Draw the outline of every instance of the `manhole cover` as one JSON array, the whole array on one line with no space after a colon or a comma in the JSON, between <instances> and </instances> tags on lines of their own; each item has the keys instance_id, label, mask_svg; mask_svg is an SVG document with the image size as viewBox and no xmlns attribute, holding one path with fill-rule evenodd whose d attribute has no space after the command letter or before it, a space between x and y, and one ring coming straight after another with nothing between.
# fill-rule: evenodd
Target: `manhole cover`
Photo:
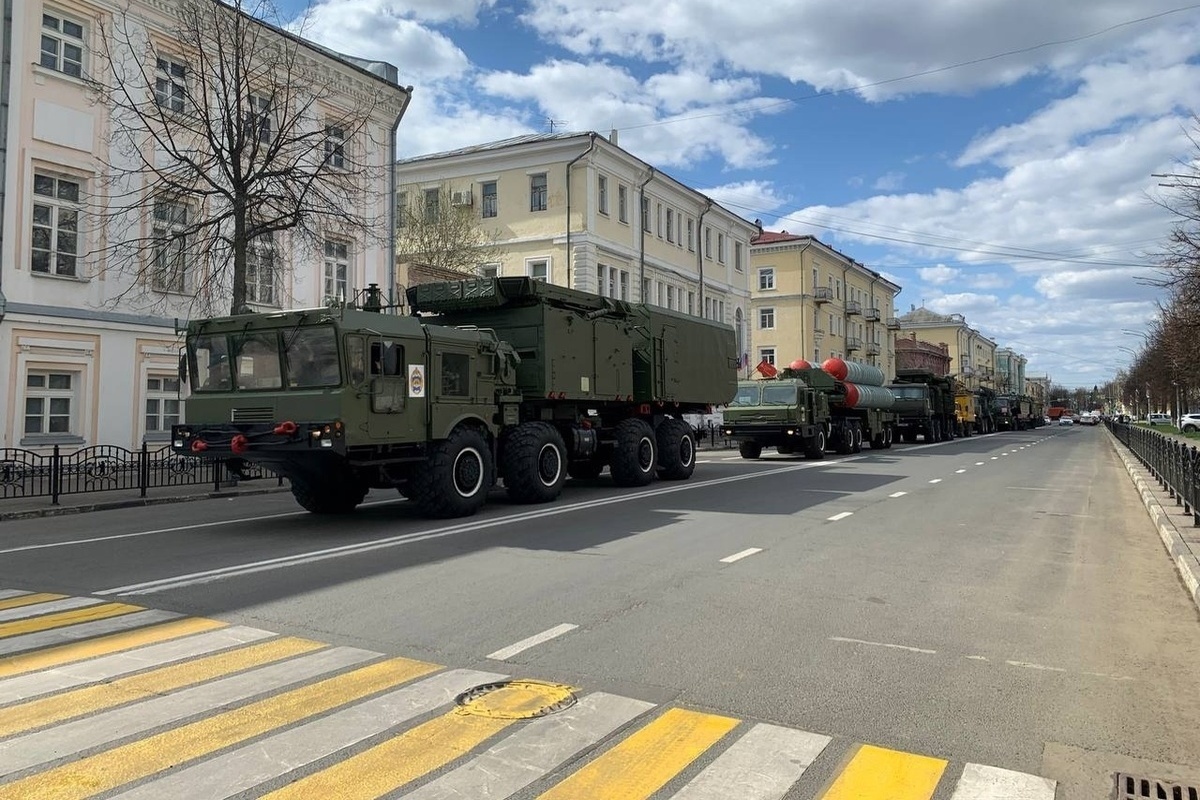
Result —
<instances>
[{"instance_id":1,"label":"manhole cover","mask_svg":"<svg viewBox=\"0 0 1200 800\"><path fill-rule=\"evenodd\" d=\"M1117 773L1115 778L1116 782L1116 800L1200 800L1200 789L1192 785L1121 773Z\"/></svg>"},{"instance_id":2,"label":"manhole cover","mask_svg":"<svg viewBox=\"0 0 1200 800\"><path fill-rule=\"evenodd\" d=\"M505 719L529 719L546 716L573 706L577 700L570 686L530 680L514 680L486 684L470 689L456 697L457 713Z\"/></svg>"}]
</instances>

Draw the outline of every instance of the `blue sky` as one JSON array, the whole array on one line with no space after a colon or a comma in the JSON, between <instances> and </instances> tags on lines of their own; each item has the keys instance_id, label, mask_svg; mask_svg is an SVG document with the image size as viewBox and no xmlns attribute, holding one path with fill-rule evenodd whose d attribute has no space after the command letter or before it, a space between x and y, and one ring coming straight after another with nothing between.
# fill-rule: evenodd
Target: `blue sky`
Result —
<instances>
[{"instance_id":1,"label":"blue sky","mask_svg":"<svg viewBox=\"0 0 1200 800\"><path fill-rule=\"evenodd\" d=\"M1152 200L1167 191L1151 173L1176 171L1197 159L1195 111L1200 110L1200 7L1180 0L890 0L758 0L752 4L692 0L284 0L280 12L308 37L345 53L390 61L415 88L413 104L400 129L402 157L547 130L547 118L570 130L620 131L620 145L768 229L811 233L904 286L897 305L960 314L986 335L1027 355L1030 371L1070 386L1101 383L1127 362L1156 306L1157 290L1138 281L1154 274L1152 255L1171 227L1172 217Z\"/></svg>"}]
</instances>

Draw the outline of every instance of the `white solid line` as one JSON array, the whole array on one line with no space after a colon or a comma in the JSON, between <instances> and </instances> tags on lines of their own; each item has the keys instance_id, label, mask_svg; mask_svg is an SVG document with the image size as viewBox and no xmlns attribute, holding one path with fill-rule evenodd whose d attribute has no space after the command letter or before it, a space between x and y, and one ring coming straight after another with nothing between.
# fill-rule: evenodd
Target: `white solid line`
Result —
<instances>
[{"instance_id":1,"label":"white solid line","mask_svg":"<svg viewBox=\"0 0 1200 800\"><path fill-rule=\"evenodd\" d=\"M985 462L981 462L975 462L975 464L976 466L980 466L985 465Z\"/></svg>"},{"instance_id":2,"label":"white solid line","mask_svg":"<svg viewBox=\"0 0 1200 800\"><path fill-rule=\"evenodd\" d=\"M743 460L741 456L734 456L730 457L722 457L722 461L730 461Z\"/></svg>"},{"instance_id":3,"label":"white solid line","mask_svg":"<svg viewBox=\"0 0 1200 800\"><path fill-rule=\"evenodd\" d=\"M720 562L725 563L733 563L747 557L763 551L761 548L749 548L721 559Z\"/></svg>"},{"instance_id":4,"label":"white solid line","mask_svg":"<svg viewBox=\"0 0 1200 800\"><path fill-rule=\"evenodd\" d=\"M951 800L1054 800L1056 789L1056 781L1039 776L971 763L967 763Z\"/></svg>"},{"instance_id":5,"label":"white solid line","mask_svg":"<svg viewBox=\"0 0 1200 800\"><path fill-rule=\"evenodd\" d=\"M838 521L845 518L851 516L854 512L842 512L828 518L828 521Z\"/></svg>"},{"instance_id":6,"label":"white solid line","mask_svg":"<svg viewBox=\"0 0 1200 800\"><path fill-rule=\"evenodd\" d=\"M966 469L958 469L957 471L956 469L956 474L961 474L966 472Z\"/></svg>"},{"instance_id":7,"label":"white solid line","mask_svg":"<svg viewBox=\"0 0 1200 800\"><path fill-rule=\"evenodd\" d=\"M740 800L780 800L831 741L830 737L763 723L754 726L677 793L673 800L725 800L734 796Z\"/></svg>"},{"instance_id":8,"label":"white solid line","mask_svg":"<svg viewBox=\"0 0 1200 800\"><path fill-rule=\"evenodd\" d=\"M987 657L975 655L969 655L965 657L970 660L983 661L988 661Z\"/></svg>"},{"instance_id":9,"label":"white solid line","mask_svg":"<svg viewBox=\"0 0 1200 800\"><path fill-rule=\"evenodd\" d=\"M937 650L932 650L896 644L872 641L843 637L830 637L831 641L860 644L864 645L896 649L925 654L936 654Z\"/></svg>"},{"instance_id":10,"label":"white solid line","mask_svg":"<svg viewBox=\"0 0 1200 800\"><path fill-rule=\"evenodd\" d=\"M486 657L494 660L505 660L532 647L562 635L578 628L576 624L563 623L540 633L517 642L509 646L496 651Z\"/></svg>"},{"instance_id":11,"label":"white solid line","mask_svg":"<svg viewBox=\"0 0 1200 800\"><path fill-rule=\"evenodd\" d=\"M1038 664L1037 663L1006 660L1006 664L1013 666L1038 670L1057 672L1066 672L1066 669L1059 667L1055 667Z\"/></svg>"},{"instance_id":12,"label":"white solid line","mask_svg":"<svg viewBox=\"0 0 1200 800\"><path fill-rule=\"evenodd\" d=\"M890 498L898 498L906 495L908 493L905 491L898 491L889 495Z\"/></svg>"},{"instance_id":13,"label":"white solid line","mask_svg":"<svg viewBox=\"0 0 1200 800\"><path fill-rule=\"evenodd\" d=\"M939 483L943 480L939 478L940 479L931 479L928 483L935 484Z\"/></svg>"}]
</instances>

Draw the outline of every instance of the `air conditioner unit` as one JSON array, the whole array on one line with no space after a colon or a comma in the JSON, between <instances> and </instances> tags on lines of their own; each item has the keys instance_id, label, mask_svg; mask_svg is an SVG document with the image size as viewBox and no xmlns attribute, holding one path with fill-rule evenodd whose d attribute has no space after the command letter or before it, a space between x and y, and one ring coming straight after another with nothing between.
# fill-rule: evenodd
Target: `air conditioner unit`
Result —
<instances>
[{"instance_id":1,"label":"air conditioner unit","mask_svg":"<svg viewBox=\"0 0 1200 800\"><path fill-rule=\"evenodd\" d=\"M471 190L453 191L451 195L451 204L454 206L471 206L473 198Z\"/></svg>"}]
</instances>

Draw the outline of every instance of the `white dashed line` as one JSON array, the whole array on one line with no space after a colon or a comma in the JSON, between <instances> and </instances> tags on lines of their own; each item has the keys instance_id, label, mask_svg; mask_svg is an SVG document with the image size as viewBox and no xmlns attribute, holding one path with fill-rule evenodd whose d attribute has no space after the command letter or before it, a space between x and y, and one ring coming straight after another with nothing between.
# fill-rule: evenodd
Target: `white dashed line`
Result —
<instances>
[{"instance_id":1,"label":"white dashed line","mask_svg":"<svg viewBox=\"0 0 1200 800\"><path fill-rule=\"evenodd\" d=\"M985 464L985 462L981 462L975 462L976 467L977 466L981 466Z\"/></svg>"},{"instance_id":2,"label":"white dashed line","mask_svg":"<svg viewBox=\"0 0 1200 800\"><path fill-rule=\"evenodd\" d=\"M957 471L956 469L956 474L961 474L966 472L966 469L958 469Z\"/></svg>"},{"instance_id":3,"label":"white dashed line","mask_svg":"<svg viewBox=\"0 0 1200 800\"><path fill-rule=\"evenodd\" d=\"M854 513L846 511L832 516L828 518L828 521L837 521L849 517Z\"/></svg>"},{"instance_id":4,"label":"white dashed line","mask_svg":"<svg viewBox=\"0 0 1200 800\"><path fill-rule=\"evenodd\" d=\"M489 654L487 658L495 660L504 660L520 653L532 647L550 640L578 628L575 624L564 623Z\"/></svg>"},{"instance_id":5,"label":"white dashed line","mask_svg":"<svg viewBox=\"0 0 1200 800\"><path fill-rule=\"evenodd\" d=\"M749 548L747 549L726 557L719 560L723 563L733 563L749 556L762 552L762 548Z\"/></svg>"},{"instance_id":6,"label":"white dashed line","mask_svg":"<svg viewBox=\"0 0 1200 800\"><path fill-rule=\"evenodd\" d=\"M991 457L991 460L998 460L999 457L998 456L995 456Z\"/></svg>"},{"instance_id":7,"label":"white dashed line","mask_svg":"<svg viewBox=\"0 0 1200 800\"><path fill-rule=\"evenodd\" d=\"M940 479L931 479L928 483L935 484L939 483L943 480L939 478Z\"/></svg>"},{"instance_id":8,"label":"white dashed line","mask_svg":"<svg viewBox=\"0 0 1200 800\"><path fill-rule=\"evenodd\" d=\"M831 641L850 643L901 650L925 654L936 654L937 650L932 650L902 645L890 643L879 642L843 637L830 637Z\"/></svg>"},{"instance_id":9,"label":"white dashed line","mask_svg":"<svg viewBox=\"0 0 1200 800\"><path fill-rule=\"evenodd\" d=\"M908 493L905 491L898 491L889 495L890 498L898 498L906 495Z\"/></svg>"}]
</instances>

